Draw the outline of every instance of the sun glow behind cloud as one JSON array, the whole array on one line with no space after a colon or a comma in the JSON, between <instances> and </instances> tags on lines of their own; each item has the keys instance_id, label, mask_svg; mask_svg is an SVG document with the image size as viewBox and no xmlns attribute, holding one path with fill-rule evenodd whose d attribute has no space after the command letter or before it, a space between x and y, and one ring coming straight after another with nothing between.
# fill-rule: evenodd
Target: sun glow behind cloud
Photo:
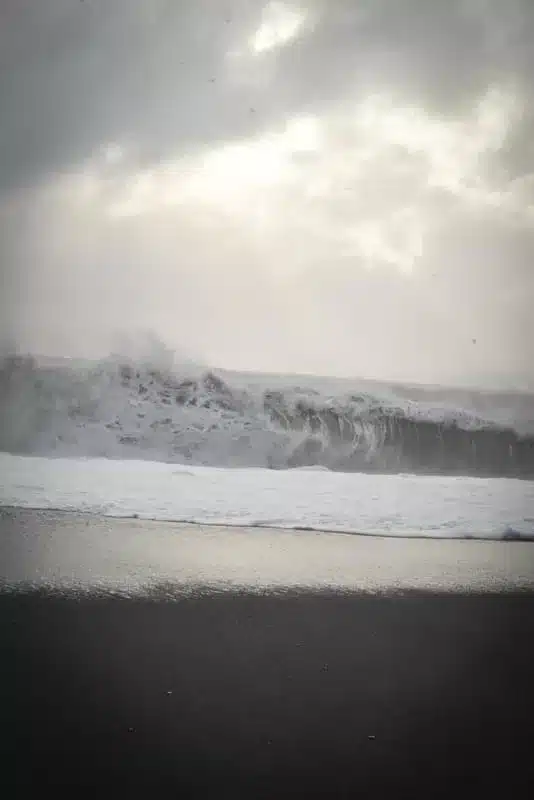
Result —
<instances>
[{"instance_id":1,"label":"sun glow behind cloud","mask_svg":"<svg viewBox=\"0 0 534 800\"><path fill-rule=\"evenodd\" d=\"M180 156L146 169L126 170L119 178L114 171L118 163L127 163L126 151L117 144L109 145L96 163L84 170L84 180L79 185L89 199L101 185L103 206L110 220L137 216L148 221L157 214L205 209L231 220L261 244L267 253L277 250L276 240L298 246L301 251L332 253L354 258L367 268L386 263L409 274L424 252L425 240L446 204L453 202L471 210L488 208L525 217L533 210L520 204L510 187L497 184L484 168L484 158L501 145L517 105L513 95L492 88L465 118L446 121L435 119L419 107L397 105L391 97L371 94L351 107L346 103L320 118L312 115L290 117L283 125L250 138L232 142L192 156Z\"/></svg>"},{"instance_id":2,"label":"sun glow behind cloud","mask_svg":"<svg viewBox=\"0 0 534 800\"><path fill-rule=\"evenodd\" d=\"M257 55L287 44L297 36L306 18L306 13L302 10L282 2L273 1L267 4L263 11L260 25L251 38L249 44L251 51Z\"/></svg>"}]
</instances>

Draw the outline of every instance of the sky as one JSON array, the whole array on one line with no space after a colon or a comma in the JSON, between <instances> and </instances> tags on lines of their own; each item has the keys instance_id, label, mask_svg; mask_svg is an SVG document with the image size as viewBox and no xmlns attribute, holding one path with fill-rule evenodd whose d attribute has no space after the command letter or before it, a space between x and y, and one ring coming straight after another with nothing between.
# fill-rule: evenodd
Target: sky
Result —
<instances>
[{"instance_id":1,"label":"sky","mask_svg":"<svg viewBox=\"0 0 534 800\"><path fill-rule=\"evenodd\" d=\"M0 0L0 339L23 352L97 358L148 331L183 358L230 369L310 373L434 383L534 389L534 2L523 0L239 0Z\"/></svg>"}]
</instances>

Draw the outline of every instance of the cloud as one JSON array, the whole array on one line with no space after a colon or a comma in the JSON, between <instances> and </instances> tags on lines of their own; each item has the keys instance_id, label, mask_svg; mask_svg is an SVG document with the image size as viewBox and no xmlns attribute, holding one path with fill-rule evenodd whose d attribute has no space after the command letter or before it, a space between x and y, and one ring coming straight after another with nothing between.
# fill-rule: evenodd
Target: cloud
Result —
<instances>
[{"instance_id":1,"label":"cloud","mask_svg":"<svg viewBox=\"0 0 534 800\"><path fill-rule=\"evenodd\" d=\"M393 92L401 102L417 102L441 115L465 110L492 85L508 83L530 98L534 59L531 44L534 27L534 9L528 0L513 0L505 7L497 0L461 0L420 2L405 0L392 4L383 0L340 1L310 0L303 4L202 0L192 3L181 0L85 0L9 0L2 5L0 76L2 179L4 187L31 185L39 178L77 163L108 142L132 142L140 159L151 160L249 134L292 113L320 113L333 102L374 89ZM529 151L530 141L521 128L529 129L532 121L527 113L510 135L510 158L521 162L521 151ZM248 57L232 61L231 54L248 53Z\"/></svg>"},{"instance_id":2,"label":"cloud","mask_svg":"<svg viewBox=\"0 0 534 800\"><path fill-rule=\"evenodd\" d=\"M249 47L254 54L260 54L285 45L296 37L306 20L307 15L304 10L286 3L273 1L265 5L261 15L261 23L249 41Z\"/></svg>"},{"instance_id":3,"label":"cloud","mask_svg":"<svg viewBox=\"0 0 534 800\"><path fill-rule=\"evenodd\" d=\"M224 366L341 373L438 381L532 380L534 328L528 308L534 292L529 256L534 242L534 51L534 7L529 0L450 0L397 0L310 0L278 2L154 0L5 0L0 9L0 224L4 295L2 325L28 347L96 353L106 349L118 329L151 328L172 345Z\"/></svg>"}]
</instances>

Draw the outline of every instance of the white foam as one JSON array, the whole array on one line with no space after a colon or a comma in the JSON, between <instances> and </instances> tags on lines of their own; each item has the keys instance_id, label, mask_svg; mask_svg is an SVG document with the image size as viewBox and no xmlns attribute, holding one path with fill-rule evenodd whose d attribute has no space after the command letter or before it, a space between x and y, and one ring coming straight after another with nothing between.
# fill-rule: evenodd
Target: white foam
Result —
<instances>
[{"instance_id":1,"label":"white foam","mask_svg":"<svg viewBox=\"0 0 534 800\"><path fill-rule=\"evenodd\" d=\"M506 534L534 538L534 483L519 480L350 474L311 470L225 469L181 466L146 461L94 459L51 459L0 454L0 505L88 512L120 517L137 515L141 518L211 524L292 528L388 536L413 536L447 538L502 538Z\"/></svg>"}]
</instances>

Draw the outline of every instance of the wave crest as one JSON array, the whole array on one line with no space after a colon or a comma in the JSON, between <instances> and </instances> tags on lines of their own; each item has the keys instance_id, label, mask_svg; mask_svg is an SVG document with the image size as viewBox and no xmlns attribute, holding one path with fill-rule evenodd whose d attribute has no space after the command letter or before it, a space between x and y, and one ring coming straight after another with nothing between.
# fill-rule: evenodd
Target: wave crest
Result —
<instances>
[{"instance_id":1,"label":"wave crest","mask_svg":"<svg viewBox=\"0 0 534 800\"><path fill-rule=\"evenodd\" d=\"M0 362L0 449L13 453L146 459L215 466L239 466L283 468L319 466L342 471L393 472L534 478L534 433L503 422L498 414L482 416L460 407L407 399L394 391L331 392L326 380L318 378L305 388L278 377L235 375L188 366L180 370L115 357L94 365L43 365L30 356L7 356Z\"/></svg>"}]
</instances>

